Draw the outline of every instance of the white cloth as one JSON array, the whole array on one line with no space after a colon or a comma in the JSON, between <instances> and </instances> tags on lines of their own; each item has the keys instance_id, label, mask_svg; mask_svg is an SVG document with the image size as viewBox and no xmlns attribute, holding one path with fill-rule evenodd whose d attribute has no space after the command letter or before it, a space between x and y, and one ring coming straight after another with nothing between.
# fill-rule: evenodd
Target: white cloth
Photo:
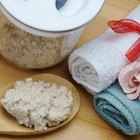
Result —
<instances>
[{"instance_id":1,"label":"white cloth","mask_svg":"<svg viewBox=\"0 0 140 140\"><path fill-rule=\"evenodd\" d=\"M125 54L129 48L133 45L140 36L138 33L132 33L118 34L113 31L109 29L97 38L87 43L80 48L74 51L70 56L68 61L69 65L69 70L72 75L73 79L78 83L82 85L89 92L93 94L94 95L99 92L103 90L109 86L116 80L121 69L123 67L129 63L129 61L125 58ZM140 6L139 6L133 10L126 18L132 19L138 22L140 22Z\"/></svg>"}]
</instances>

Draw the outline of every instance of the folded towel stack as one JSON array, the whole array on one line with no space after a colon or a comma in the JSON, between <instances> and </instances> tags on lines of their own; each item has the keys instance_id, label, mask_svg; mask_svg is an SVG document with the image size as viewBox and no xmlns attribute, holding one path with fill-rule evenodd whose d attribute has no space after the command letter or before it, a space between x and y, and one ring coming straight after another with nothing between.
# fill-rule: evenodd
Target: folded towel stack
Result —
<instances>
[{"instance_id":1,"label":"folded towel stack","mask_svg":"<svg viewBox=\"0 0 140 140\"><path fill-rule=\"evenodd\" d=\"M133 101L129 100L122 90L118 83L116 81L116 83L107 89L98 94L94 97L94 105L95 109L103 119L104 119L112 125L118 129L129 135L134 135L140 133L140 101L138 100Z\"/></svg>"},{"instance_id":2,"label":"folded towel stack","mask_svg":"<svg viewBox=\"0 0 140 140\"><path fill-rule=\"evenodd\" d=\"M139 37L139 34L135 33L118 34L114 32L110 29L107 30L107 31L100 36L94 40L85 44L84 46L76 50L70 55L69 60L69 70L72 75L73 79L83 86L89 92L95 95L95 93L99 92L110 86L116 80L121 69L123 67L129 63L129 61L125 58L125 54L130 47L132 46ZM140 6L139 6L133 10L126 18L132 19L138 22L140 22Z\"/></svg>"}]
</instances>

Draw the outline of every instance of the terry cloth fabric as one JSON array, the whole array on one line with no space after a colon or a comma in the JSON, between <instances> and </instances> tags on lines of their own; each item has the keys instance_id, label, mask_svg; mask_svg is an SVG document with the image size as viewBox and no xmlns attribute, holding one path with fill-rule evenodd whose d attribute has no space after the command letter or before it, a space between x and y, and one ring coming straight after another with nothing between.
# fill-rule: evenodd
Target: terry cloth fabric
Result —
<instances>
[{"instance_id":1,"label":"terry cloth fabric","mask_svg":"<svg viewBox=\"0 0 140 140\"><path fill-rule=\"evenodd\" d=\"M107 31L97 38L85 44L85 45L78 49L73 52L70 56L68 61L69 63L69 70L72 75L73 79L78 83L82 85L89 92L93 94L94 95L110 86L116 80L121 69L123 67L129 63L129 61L125 58L125 54L130 47L134 44L139 37L139 33L132 33L118 34L113 31L109 28ZM140 22L140 6L139 6L133 10L126 18L132 19L138 22Z\"/></svg>"},{"instance_id":2,"label":"terry cloth fabric","mask_svg":"<svg viewBox=\"0 0 140 140\"><path fill-rule=\"evenodd\" d=\"M123 92L117 81L115 84L98 94L94 97L94 105L95 109L104 120L105 120L113 126L128 135L134 135L140 133L140 101L136 100L135 101L129 100Z\"/></svg>"}]
</instances>

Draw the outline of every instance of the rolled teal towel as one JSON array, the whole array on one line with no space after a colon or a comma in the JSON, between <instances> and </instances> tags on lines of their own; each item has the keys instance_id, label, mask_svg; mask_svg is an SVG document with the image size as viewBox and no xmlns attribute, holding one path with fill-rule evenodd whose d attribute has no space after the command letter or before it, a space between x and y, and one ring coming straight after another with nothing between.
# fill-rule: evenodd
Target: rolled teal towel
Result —
<instances>
[{"instance_id":1,"label":"rolled teal towel","mask_svg":"<svg viewBox=\"0 0 140 140\"><path fill-rule=\"evenodd\" d=\"M117 81L115 84L98 94L94 97L94 105L95 109L104 120L105 120L113 126L128 135L135 135L139 133L140 133L140 100L134 100L136 101L129 100L122 90Z\"/></svg>"}]
</instances>

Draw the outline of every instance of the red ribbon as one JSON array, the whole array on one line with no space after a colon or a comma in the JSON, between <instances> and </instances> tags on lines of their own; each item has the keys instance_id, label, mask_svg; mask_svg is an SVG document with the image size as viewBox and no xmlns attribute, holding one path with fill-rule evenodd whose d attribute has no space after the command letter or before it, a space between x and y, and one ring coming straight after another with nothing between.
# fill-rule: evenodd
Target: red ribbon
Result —
<instances>
[{"instance_id":1,"label":"red ribbon","mask_svg":"<svg viewBox=\"0 0 140 140\"><path fill-rule=\"evenodd\" d=\"M133 20L129 19L124 19L122 20L117 21L113 20L108 22L109 27L114 31L117 33L122 33L137 32L139 35L140 33L140 23L137 22ZM139 56L140 58L140 36L139 38L130 48L126 53L125 55L128 59L129 60L132 62L136 60Z\"/></svg>"}]
</instances>

